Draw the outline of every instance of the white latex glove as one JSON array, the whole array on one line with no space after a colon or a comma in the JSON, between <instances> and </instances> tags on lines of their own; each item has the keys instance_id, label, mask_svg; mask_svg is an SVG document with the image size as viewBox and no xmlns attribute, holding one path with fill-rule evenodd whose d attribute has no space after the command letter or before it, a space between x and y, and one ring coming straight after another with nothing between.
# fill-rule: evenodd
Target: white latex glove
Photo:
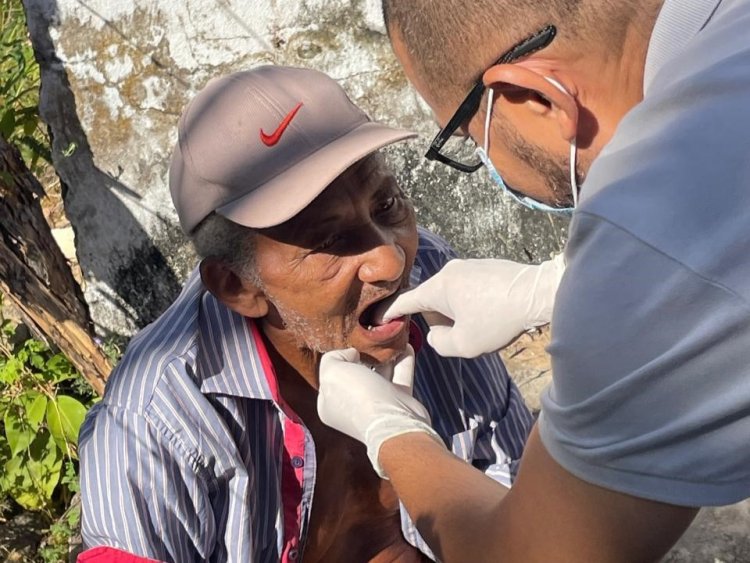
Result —
<instances>
[{"instance_id":1,"label":"white latex glove","mask_svg":"<svg viewBox=\"0 0 750 563\"><path fill-rule=\"evenodd\" d=\"M452 325L432 325L426 339L440 355L471 358L503 348L523 332L550 322L557 290L565 268L564 258L561 254L550 260L534 266L503 260L452 260L439 272L420 286L399 296L384 314L386 320L413 313L436 312L454 321Z\"/></svg>"},{"instance_id":2,"label":"white latex glove","mask_svg":"<svg viewBox=\"0 0 750 563\"><path fill-rule=\"evenodd\" d=\"M359 353L353 348L328 352L321 359L319 380L318 413L323 423L365 444L371 463L380 477L387 479L378 461L379 448L388 439L407 433L422 432L432 436L435 440L444 445L440 438L430 425L430 417L424 406L412 397L414 370L414 350L407 345L407 351L390 364L375 371L359 363Z\"/></svg>"}]
</instances>

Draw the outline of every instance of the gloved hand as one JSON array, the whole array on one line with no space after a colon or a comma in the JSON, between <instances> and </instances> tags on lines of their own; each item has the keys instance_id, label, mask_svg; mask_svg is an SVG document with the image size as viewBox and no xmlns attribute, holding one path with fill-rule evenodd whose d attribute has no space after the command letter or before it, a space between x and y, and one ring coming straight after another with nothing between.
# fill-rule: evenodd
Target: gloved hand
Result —
<instances>
[{"instance_id":1,"label":"gloved hand","mask_svg":"<svg viewBox=\"0 0 750 563\"><path fill-rule=\"evenodd\" d=\"M380 477L387 479L378 461L378 456L381 445L390 438L410 432L422 432L431 436L440 443L445 445L430 425L430 417L424 406L412 397L414 370L414 350L407 345L407 351L390 364L374 370L359 363L359 353L353 348L328 352L321 359L319 379L318 412L323 423L365 444L371 463Z\"/></svg>"},{"instance_id":2,"label":"gloved hand","mask_svg":"<svg viewBox=\"0 0 750 563\"><path fill-rule=\"evenodd\" d=\"M428 342L440 355L471 358L503 348L523 332L550 322L557 289L565 269L564 257L561 253L553 259L537 265L527 265L505 260L452 260L439 272L420 286L399 296L385 313L384 318L388 320L409 314L424 312L437 312L455 321L452 326L432 325L427 337Z\"/></svg>"}]
</instances>

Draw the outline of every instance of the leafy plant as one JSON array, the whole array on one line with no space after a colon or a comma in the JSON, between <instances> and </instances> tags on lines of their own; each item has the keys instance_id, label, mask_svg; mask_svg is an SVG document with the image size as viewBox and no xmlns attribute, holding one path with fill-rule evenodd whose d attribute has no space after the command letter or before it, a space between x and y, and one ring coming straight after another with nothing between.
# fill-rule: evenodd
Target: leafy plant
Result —
<instances>
[{"instance_id":1,"label":"leafy plant","mask_svg":"<svg viewBox=\"0 0 750 563\"><path fill-rule=\"evenodd\" d=\"M27 36L26 20L20 0L0 0L0 133L7 140L20 148L22 156L32 172L38 175L43 171L44 164L51 160L47 135L40 121L38 108L40 77L40 72L33 55L33 50Z\"/></svg>"},{"instance_id":2,"label":"leafy plant","mask_svg":"<svg viewBox=\"0 0 750 563\"><path fill-rule=\"evenodd\" d=\"M0 316L0 452L0 496L8 495L25 509L46 511L52 519L56 501L66 507L77 486L77 436L87 410L95 401L94 394L76 383L82 378L63 354L53 352L45 343L24 335L24 327Z\"/></svg>"},{"instance_id":3,"label":"leafy plant","mask_svg":"<svg viewBox=\"0 0 750 563\"><path fill-rule=\"evenodd\" d=\"M81 517L81 508L79 503L73 503L59 519L50 527L48 536L39 550L38 555L44 563L55 563L68 560L69 546L70 538L76 536L78 533ZM73 473L74 480L77 482L77 477Z\"/></svg>"}]
</instances>

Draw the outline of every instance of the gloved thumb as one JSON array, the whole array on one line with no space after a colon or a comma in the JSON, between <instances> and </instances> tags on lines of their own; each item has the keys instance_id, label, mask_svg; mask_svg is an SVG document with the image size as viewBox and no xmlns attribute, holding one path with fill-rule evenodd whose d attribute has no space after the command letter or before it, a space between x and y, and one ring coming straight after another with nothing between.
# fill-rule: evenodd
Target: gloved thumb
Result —
<instances>
[{"instance_id":1,"label":"gloved thumb","mask_svg":"<svg viewBox=\"0 0 750 563\"><path fill-rule=\"evenodd\" d=\"M354 348L347 348L349 349L336 350L325 353L321 359L319 371L321 378L337 364L342 363L359 363L360 359L360 353Z\"/></svg>"},{"instance_id":2,"label":"gloved thumb","mask_svg":"<svg viewBox=\"0 0 750 563\"><path fill-rule=\"evenodd\" d=\"M407 349L395 361L393 371L392 383L398 387L403 391L411 395L413 394L413 389L415 362L415 355L412 346L407 344Z\"/></svg>"}]
</instances>

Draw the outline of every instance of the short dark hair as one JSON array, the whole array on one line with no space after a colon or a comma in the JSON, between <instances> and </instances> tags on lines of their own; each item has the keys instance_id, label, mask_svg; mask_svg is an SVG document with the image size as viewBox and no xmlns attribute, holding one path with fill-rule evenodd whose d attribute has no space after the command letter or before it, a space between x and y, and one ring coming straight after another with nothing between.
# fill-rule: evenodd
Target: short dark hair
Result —
<instances>
[{"instance_id":1,"label":"short dark hair","mask_svg":"<svg viewBox=\"0 0 750 563\"><path fill-rule=\"evenodd\" d=\"M260 280L255 257L255 230L238 224L213 211L197 225L190 235L191 241L196 252L200 258L212 257L223 261L241 278L250 280L259 285Z\"/></svg>"},{"instance_id":2,"label":"short dark hair","mask_svg":"<svg viewBox=\"0 0 750 563\"><path fill-rule=\"evenodd\" d=\"M388 32L392 38L395 31L405 46L418 73L430 82L439 83L442 101L460 101L482 70L492 64L506 49L551 23L559 29L555 44L588 39L599 41L608 48L615 49L624 42L624 31L643 0L383 0L383 14Z\"/></svg>"}]
</instances>

